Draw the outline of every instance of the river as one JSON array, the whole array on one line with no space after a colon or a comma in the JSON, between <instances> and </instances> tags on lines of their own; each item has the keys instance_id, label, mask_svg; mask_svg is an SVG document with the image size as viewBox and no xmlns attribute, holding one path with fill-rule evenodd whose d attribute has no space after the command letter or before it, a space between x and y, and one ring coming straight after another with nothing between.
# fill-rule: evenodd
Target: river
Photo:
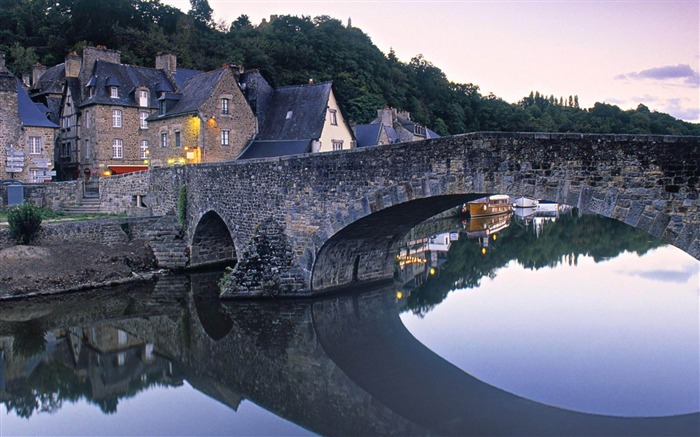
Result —
<instances>
[{"instance_id":1,"label":"river","mask_svg":"<svg viewBox=\"0 0 700 437\"><path fill-rule=\"evenodd\" d=\"M221 302L216 295L220 272L165 277L157 282L0 304L0 435L550 435L697 435L700 431L700 262L682 252L618 222L566 208L552 214L479 221L437 217L417 226L405 238L397 254L395 279L316 299Z\"/></svg>"}]
</instances>

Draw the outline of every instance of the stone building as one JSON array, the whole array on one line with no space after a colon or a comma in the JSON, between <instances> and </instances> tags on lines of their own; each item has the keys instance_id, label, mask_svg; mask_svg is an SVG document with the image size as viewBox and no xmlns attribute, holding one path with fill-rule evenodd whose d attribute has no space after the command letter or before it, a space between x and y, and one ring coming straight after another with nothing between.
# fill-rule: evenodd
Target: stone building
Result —
<instances>
[{"instance_id":1,"label":"stone building","mask_svg":"<svg viewBox=\"0 0 700 437\"><path fill-rule=\"evenodd\" d=\"M274 90L262 86L254 93L246 87L249 99L256 102L261 129L255 139L239 158L244 159L351 149L355 147L355 138L352 131L343 116L332 89L332 82L282 87ZM249 77L244 83L259 81L254 77Z\"/></svg>"},{"instance_id":2,"label":"stone building","mask_svg":"<svg viewBox=\"0 0 700 437\"><path fill-rule=\"evenodd\" d=\"M236 159L256 134L257 128L256 118L239 85L239 73L237 68L226 66L213 71L194 75L184 82L177 93L166 93L159 98L159 110L147 119L149 130L156 136L150 149L150 158L153 166L159 166L176 164L225 161Z\"/></svg>"},{"instance_id":3,"label":"stone building","mask_svg":"<svg viewBox=\"0 0 700 437\"><path fill-rule=\"evenodd\" d=\"M14 179L26 182L43 182L51 179L53 174L51 169L53 166L54 140L58 126L47 119L43 110L38 107L30 98L22 82L6 69L4 53L0 53L0 179Z\"/></svg>"},{"instance_id":4,"label":"stone building","mask_svg":"<svg viewBox=\"0 0 700 437\"><path fill-rule=\"evenodd\" d=\"M358 147L416 141L440 137L438 134L424 126L411 120L410 113L403 111L399 111L394 108L386 107L377 111L377 118L369 124L357 125L354 129L357 140Z\"/></svg>"}]
</instances>

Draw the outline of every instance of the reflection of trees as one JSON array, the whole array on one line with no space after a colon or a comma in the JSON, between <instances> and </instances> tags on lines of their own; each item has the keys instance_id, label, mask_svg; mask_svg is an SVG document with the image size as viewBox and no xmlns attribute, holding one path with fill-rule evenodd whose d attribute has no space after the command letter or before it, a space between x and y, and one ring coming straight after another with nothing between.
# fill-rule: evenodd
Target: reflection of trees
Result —
<instances>
[{"instance_id":1,"label":"reflection of trees","mask_svg":"<svg viewBox=\"0 0 700 437\"><path fill-rule=\"evenodd\" d=\"M27 358L44 352L46 347L45 332L39 320L29 320L18 324L13 331L13 355Z\"/></svg>"},{"instance_id":2,"label":"reflection of trees","mask_svg":"<svg viewBox=\"0 0 700 437\"><path fill-rule=\"evenodd\" d=\"M615 257L626 251L636 253L640 255L660 245L660 241L654 241L645 233L617 221L598 216L586 215L579 217L575 214L568 214L559 217L556 222L546 222L540 235L536 236L531 227L522 227L513 223L507 228L500 232L496 240L489 243L489 252L485 255L481 255L481 247L478 240L462 238L452 244L448 253L448 260L440 270L438 275L432 276L413 291L407 299L407 308L418 314L425 314L442 301L454 288L477 288L483 277L495 277L497 270L514 260L527 269L539 269L545 267L555 267L563 263L576 264L578 257L582 255L592 257L596 262Z\"/></svg>"}]
</instances>

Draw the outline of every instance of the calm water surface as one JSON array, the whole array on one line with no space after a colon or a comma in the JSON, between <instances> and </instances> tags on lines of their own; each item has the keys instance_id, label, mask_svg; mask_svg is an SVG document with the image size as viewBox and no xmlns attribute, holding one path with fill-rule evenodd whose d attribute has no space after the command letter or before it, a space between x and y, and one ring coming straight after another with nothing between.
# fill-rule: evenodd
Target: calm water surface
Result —
<instances>
[{"instance_id":1,"label":"calm water surface","mask_svg":"<svg viewBox=\"0 0 700 437\"><path fill-rule=\"evenodd\" d=\"M542 435L699 434L700 399L700 263L684 253L618 223L598 217L577 215L573 210L554 219L509 217L505 223L434 219L412 230L398 251L394 282L313 301L219 303L215 293L217 274L167 278L154 285L0 304L0 435L262 435L489 434Z\"/></svg>"}]
</instances>

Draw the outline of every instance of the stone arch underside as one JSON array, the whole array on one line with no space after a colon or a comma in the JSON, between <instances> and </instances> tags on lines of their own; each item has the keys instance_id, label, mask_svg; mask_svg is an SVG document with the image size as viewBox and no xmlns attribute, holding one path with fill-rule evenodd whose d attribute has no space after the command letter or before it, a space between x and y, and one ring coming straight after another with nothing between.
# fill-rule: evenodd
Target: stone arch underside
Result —
<instances>
[{"instance_id":1,"label":"stone arch underside","mask_svg":"<svg viewBox=\"0 0 700 437\"><path fill-rule=\"evenodd\" d=\"M232 263L237 260L235 246L230 231L221 217L215 211L208 211L200 219L195 229L190 248L190 267L200 267L217 264Z\"/></svg>"},{"instance_id":2,"label":"stone arch underside","mask_svg":"<svg viewBox=\"0 0 700 437\"><path fill-rule=\"evenodd\" d=\"M312 269L311 286L313 293L351 285L360 282L376 281L391 278L394 267L394 258L398 243L414 226L435 215L468 201L483 196L483 194L456 194L422 198L391 206L366 216L341 229L325 242L319 251Z\"/></svg>"}]
</instances>

